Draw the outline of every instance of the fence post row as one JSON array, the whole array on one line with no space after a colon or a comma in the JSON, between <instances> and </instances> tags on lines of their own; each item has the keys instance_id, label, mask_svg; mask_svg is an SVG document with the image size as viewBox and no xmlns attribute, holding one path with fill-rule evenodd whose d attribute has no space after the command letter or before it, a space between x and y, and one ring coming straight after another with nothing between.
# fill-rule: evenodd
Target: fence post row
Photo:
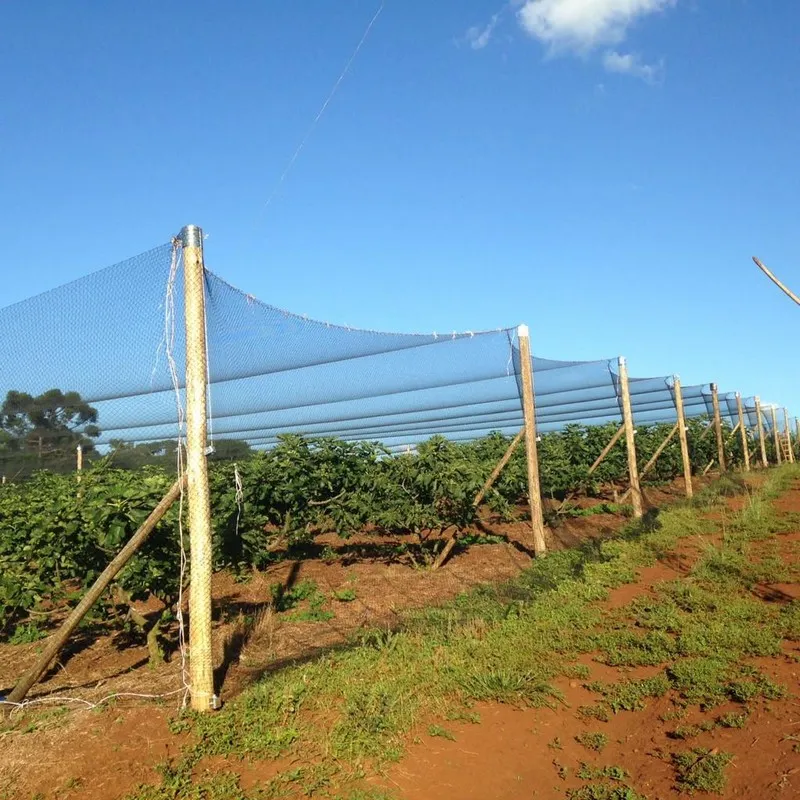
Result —
<instances>
[{"instance_id":1,"label":"fence post row","mask_svg":"<svg viewBox=\"0 0 800 800\"><path fill-rule=\"evenodd\" d=\"M529 498L534 544L534 551L537 556L545 555L546 547L539 474L535 413L533 373L528 325L520 325L517 332L519 341L520 359L520 374L522 385L523 405Z\"/></svg>"},{"instance_id":2,"label":"fence post row","mask_svg":"<svg viewBox=\"0 0 800 800\"><path fill-rule=\"evenodd\" d=\"M619 373L626 441L631 496L634 514L634 518L641 518L643 514L643 506L636 453L634 424L629 389L629 384L626 361L624 357L619 357Z\"/></svg>"},{"instance_id":3,"label":"fence post row","mask_svg":"<svg viewBox=\"0 0 800 800\"><path fill-rule=\"evenodd\" d=\"M736 394L737 410L743 452L744 468L746 472L750 472L750 460L749 445L741 395L738 391Z\"/></svg>"},{"instance_id":4,"label":"fence post row","mask_svg":"<svg viewBox=\"0 0 800 800\"><path fill-rule=\"evenodd\" d=\"M756 396L755 401L757 421L757 426L761 459L762 467L766 468L769 464L767 457L764 427L760 397Z\"/></svg>"},{"instance_id":5,"label":"fence post row","mask_svg":"<svg viewBox=\"0 0 800 800\"><path fill-rule=\"evenodd\" d=\"M725 457L724 444L719 403L718 388L716 383L712 383L710 386L712 396L713 414L713 421L717 444L718 456L718 461L720 472L725 472L726 468Z\"/></svg>"},{"instance_id":6,"label":"fence post row","mask_svg":"<svg viewBox=\"0 0 800 800\"><path fill-rule=\"evenodd\" d=\"M183 228L178 237L183 253L185 298L186 360L186 463L191 569L191 588L189 606L190 627L189 668L192 710L207 711L218 706L214 691L211 640L211 598L212 550L210 498L206 458L207 438L207 354L205 308L205 283L202 229L191 225Z\"/></svg>"},{"instance_id":7,"label":"fence post row","mask_svg":"<svg viewBox=\"0 0 800 800\"><path fill-rule=\"evenodd\" d=\"M679 378L676 374L673 379L673 389L677 415L679 439L680 443L685 485L685 491L686 497L691 498L693 494L691 463L689 450L681 383Z\"/></svg>"},{"instance_id":8,"label":"fence post row","mask_svg":"<svg viewBox=\"0 0 800 800\"><path fill-rule=\"evenodd\" d=\"M777 413L776 407L773 403L770 408L772 424L773 441L775 448L777 465L781 465L783 460L780 442L780 435L778 430Z\"/></svg>"}]
</instances>

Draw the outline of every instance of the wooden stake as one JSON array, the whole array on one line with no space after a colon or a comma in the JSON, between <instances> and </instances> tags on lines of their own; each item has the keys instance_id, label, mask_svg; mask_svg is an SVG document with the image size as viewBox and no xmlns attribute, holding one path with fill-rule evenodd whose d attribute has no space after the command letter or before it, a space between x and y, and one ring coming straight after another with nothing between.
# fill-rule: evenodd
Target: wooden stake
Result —
<instances>
[{"instance_id":1,"label":"wooden stake","mask_svg":"<svg viewBox=\"0 0 800 800\"><path fill-rule=\"evenodd\" d=\"M776 277L757 257L753 257L753 260L758 267L789 297L800 306L800 298L795 294Z\"/></svg>"},{"instance_id":2,"label":"wooden stake","mask_svg":"<svg viewBox=\"0 0 800 800\"><path fill-rule=\"evenodd\" d=\"M710 385L712 396L712 401L714 417L714 426L716 437L718 452L718 463L721 473L726 471L724 444L718 394L718 388L716 382Z\"/></svg>"},{"instance_id":3,"label":"wooden stake","mask_svg":"<svg viewBox=\"0 0 800 800\"><path fill-rule=\"evenodd\" d=\"M757 423L757 427L762 466L766 469L769 465L766 449L765 435L760 398L756 395L755 400Z\"/></svg>"},{"instance_id":4,"label":"wooden stake","mask_svg":"<svg viewBox=\"0 0 800 800\"><path fill-rule=\"evenodd\" d=\"M784 407L783 411L784 415L785 435L788 448L789 463L795 463L795 459L788 414L788 410Z\"/></svg>"},{"instance_id":5,"label":"wooden stake","mask_svg":"<svg viewBox=\"0 0 800 800\"><path fill-rule=\"evenodd\" d=\"M712 459L709 463L705 468L702 473L703 476L707 475L707 474L711 469L715 463L715 459Z\"/></svg>"},{"instance_id":6,"label":"wooden stake","mask_svg":"<svg viewBox=\"0 0 800 800\"><path fill-rule=\"evenodd\" d=\"M82 445L78 445L76 449L76 469L78 472L82 471L83 465L83 450Z\"/></svg>"},{"instance_id":7,"label":"wooden stake","mask_svg":"<svg viewBox=\"0 0 800 800\"><path fill-rule=\"evenodd\" d=\"M196 226L186 226L178 236L183 248L185 299L186 357L186 465L191 564L190 623L190 668L191 708L197 711L208 711L217 706L217 699L214 692L211 636L211 612L212 543L209 488L206 457L207 439L207 366L205 296L205 279L202 230Z\"/></svg>"},{"instance_id":8,"label":"wooden stake","mask_svg":"<svg viewBox=\"0 0 800 800\"><path fill-rule=\"evenodd\" d=\"M750 472L750 453L742 401L741 394L736 392L737 411L742 445L744 464L744 468L746 472Z\"/></svg>"},{"instance_id":9,"label":"wooden stake","mask_svg":"<svg viewBox=\"0 0 800 800\"><path fill-rule=\"evenodd\" d=\"M525 427L523 427L511 442L508 447L505 453L481 489L478 493L473 501L473 506L477 508L480 504L489 490L494 484L502 471L509 461L523 437L525 433Z\"/></svg>"},{"instance_id":10,"label":"wooden stake","mask_svg":"<svg viewBox=\"0 0 800 800\"><path fill-rule=\"evenodd\" d=\"M693 494L691 463L688 441L681 384L679 377L674 375L674 382L673 386L678 422L678 429L682 460L685 485L685 491L686 497L691 498Z\"/></svg>"},{"instance_id":11,"label":"wooden stake","mask_svg":"<svg viewBox=\"0 0 800 800\"><path fill-rule=\"evenodd\" d=\"M780 444L780 435L778 429L776 405L771 405L771 412L773 435L773 439L776 453L776 457L778 466L782 464L783 459Z\"/></svg>"},{"instance_id":12,"label":"wooden stake","mask_svg":"<svg viewBox=\"0 0 800 800\"><path fill-rule=\"evenodd\" d=\"M540 485L536 434L534 390L532 361L528 325L519 325L518 332L521 367L520 374L522 385L522 397L525 426L525 436L529 499L535 554L540 557L546 553L546 547Z\"/></svg>"},{"instance_id":13,"label":"wooden stake","mask_svg":"<svg viewBox=\"0 0 800 800\"><path fill-rule=\"evenodd\" d=\"M44 650L33 666L22 677L8 697L9 703L21 703L32 686L37 682L77 627L85 615L101 596L111 582L143 544L169 509L178 498L186 484L185 476L176 480L168 492L115 558L111 561L60 628L49 640Z\"/></svg>"},{"instance_id":14,"label":"wooden stake","mask_svg":"<svg viewBox=\"0 0 800 800\"><path fill-rule=\"evenodd\" d=\"M638 470L635 441L635 430L630 397L627 367L625 358L619 357L619 366L620 390L622 395L623 417L625 431L631 495L634 517L640 519L643 515L643 504Z\"/></svg>"}]
</instances>

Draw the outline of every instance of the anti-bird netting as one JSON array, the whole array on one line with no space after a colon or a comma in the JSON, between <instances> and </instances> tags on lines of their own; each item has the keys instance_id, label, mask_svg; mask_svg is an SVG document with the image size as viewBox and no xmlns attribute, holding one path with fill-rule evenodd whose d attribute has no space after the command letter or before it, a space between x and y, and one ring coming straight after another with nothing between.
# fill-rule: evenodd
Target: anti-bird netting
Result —
<instances>
[{"instance_id":1,"label":"anti-bird netting","mask_svg":"<svg viewBox=\"0 0 800 800\"><path fill-rule=\"evenodd\" d=\"M260 302L207 271L205 281L210 389L211 432L216 443L243 441L255 449L272 447L284 433L379 441L392 450L402 450L438 433L456 441L474 439L496 430L513 436L523 424L519 378L520 356L516 328L460 333L404 334L360 330L308 319ZM168 244L58 288L0 310L0 400L11 390L35 396L52 389L76 393L97 412L95 445L101 452L121 443L162 443L177 440L184 373L183 279L172 245ZM576 423L599 425L622 417L617 360L573 361L533 358L538 431L543 434ZM672 378L630 379L631 402L637 424L676 421ZM709 386L685 386L682 390L687 417L711 414ZM720 395L722 415L734 424L737 417L735 395ZM59 443L39 441L39 457L53 452L71 460L75 454L59 451ZM754 427L755 410L747 403L747 421Z\"/></svg>"}]
</instances>

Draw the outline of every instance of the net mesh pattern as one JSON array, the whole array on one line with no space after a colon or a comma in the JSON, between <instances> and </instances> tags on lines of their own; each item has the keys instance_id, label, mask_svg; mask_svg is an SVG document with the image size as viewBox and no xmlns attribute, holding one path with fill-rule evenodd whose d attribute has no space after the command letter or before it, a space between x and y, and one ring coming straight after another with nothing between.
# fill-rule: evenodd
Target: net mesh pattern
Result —
<instances>
[{"instance_id":1,"label":"net mesh pattern","mask_svg":"<svg viewBox=\"0 0 800 800\"><path fill-rule=\"evenodd\" d=\"M242 440L257 448L269 448L285 433L380 441L391 449L407 448L438 433L454 440L469 440L497 431L513 436L523 424L520 379L520 355L516 328L448 334L400 334L348 328L302 317L261 302L206 270L205 282L212 432L215 441ZM182 397L185 362L182 270L174 269L172 245L167 244L56 289L1 309L0 399L12 390L37 395L52 389L75 392L97 412L95 446L101 450L117 443L167 442L179 437L177 403ZM559 430L572 423L599 425L621 419L618 359L581 362L533 357L537 424L540 433ZM630 378L631 401L637 425L677 420L672 378ZM685 412L688 418L712 414L710 388L701 385L683 387ZM721 414L733 425L738 419L735 394L720 395ZM755 428L755 404L745 400L747 426ZM771 415L763 412L764 425L770 430ZM179 384L174 386L170 355Z\"/></svg>"}]
</instances>

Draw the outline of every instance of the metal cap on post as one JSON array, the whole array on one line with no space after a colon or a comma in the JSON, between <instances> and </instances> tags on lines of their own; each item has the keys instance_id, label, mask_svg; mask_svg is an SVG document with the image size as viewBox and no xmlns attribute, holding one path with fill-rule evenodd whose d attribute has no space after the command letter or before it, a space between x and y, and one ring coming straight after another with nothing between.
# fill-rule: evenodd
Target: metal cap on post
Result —
<instances>
[{"instance_id":1,"label":"metal cap on post","mask_svg":"<svg viewBox=\"0 0 800 800\"><path fill-rule=\"evenodd\" d=\"M206 458L207 436L207 355L205 301L205 284L202 231L197 225L185 226L177 238L183 250L185 305L186 353L186 466L190 544L191 589L189 607L190 632L189 663L191 706L195 711L207 711L219 706L214 692L211 638L211 611L212 547L210 497Z\"/></svg>"},{"instance_id":2,"label":"metal cap on post","mask_svg":"<svg viewBox=\"0 0 800 800\"><path fill-rule=\"evenodd\" d=\"M639 518L643 517L643 501L640 484L635 441L635 433L629 387L626 359L619 356L619 374L623 416L624 423L631 495L634 517Z\"/></svg>"},{"instance_id":3,"label":"metal cap on post","mask_svg":"<svg viewBox=\"0 0 800 800\"><path fill-rule=\"evenodd\" d=\"M520 377L522 385L522 400L524 420L529 502L530 506L534 551L537 556L543 556L546 551L539 473L535 413L535 404L532 361L528 326L523 324L517 328L520 356Z\"/></svg>"}]
</instances>

